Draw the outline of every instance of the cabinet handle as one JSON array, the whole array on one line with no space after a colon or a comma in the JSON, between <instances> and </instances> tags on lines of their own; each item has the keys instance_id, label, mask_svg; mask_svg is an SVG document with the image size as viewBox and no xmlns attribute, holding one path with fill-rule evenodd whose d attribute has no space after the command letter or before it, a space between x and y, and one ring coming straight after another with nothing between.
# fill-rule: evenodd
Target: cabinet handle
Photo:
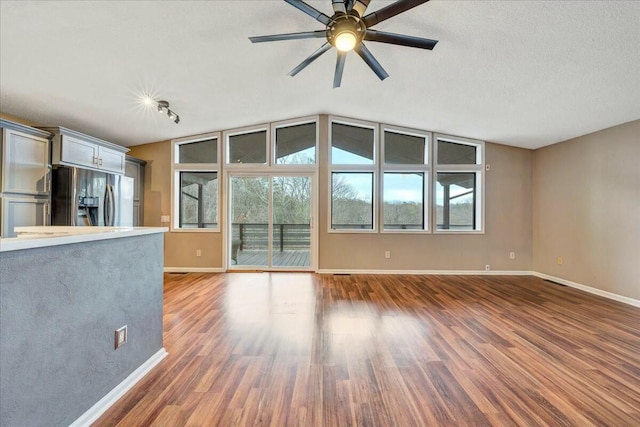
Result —
<instances>
[{"instance_id":1,"label":"cabinet handle","mask_svg":"<svg viewBox=\"0 0 640 427\"><path fill-rule=\"evenodd\" d=\"M93 157L93 164L97 166L98 164L98 157L96 156L97 157Z\"/></svg>"},{"instance_id":2,"label":"cabinet handle","mask_svg":"<svg viewBox=\"0 0 640 427\"><path fill-rule=\"evenodd\" d=\"M98 161L98 165L101 166L102 166L102 158L99 158Z\"/></svg>"}]
</instances>

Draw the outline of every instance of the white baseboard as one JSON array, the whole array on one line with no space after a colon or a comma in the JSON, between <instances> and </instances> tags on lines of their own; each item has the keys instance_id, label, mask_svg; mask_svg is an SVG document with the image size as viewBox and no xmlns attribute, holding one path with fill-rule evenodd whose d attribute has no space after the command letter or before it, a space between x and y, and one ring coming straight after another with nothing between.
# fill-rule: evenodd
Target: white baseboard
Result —
<instances>
[{"instance_id":1,"label":"white baseboard","mask_svg":"<svg viewBox=\"0 0 640 427\"><path fill-rule=\"evenodd\" d=\"M640 307L640 300L638 300L595 288L560 278L537 272L531 272L531 274L537 277L555 282L590 293L613 300L631 305L636 307Z\"/></svg>"},{"instance_id":2,"label":"white baseboard","mask_svg":"<svg viewBox=\"0 0 640 427\"><path fill-rule=\"evenodd\" d=\"M317 271L320 274L359 274L382 275L532 275L533 273L529 271L525 271L483 270L363 270L341 269L322 269Z\"/></svg>"},{"instance_id":3,"label":"white baseboard","mask_svg":"<svg viewBox=\"0 0 640 427\"><path fill-rule=\"evenodd\" d=\"M220 273L225 272L225 268L220 268L198 267L164 267L164 272L167 273Z\"/></svg>"},{"instance_id":4,"label":"white baseboard","mask_svg":"<svg viewBox=\"0 0 640 427\"><path fill-rule=\"evenodd\" d=\"M152 356L133 372L124 380L70 425L70 427L89 427L95 421L124 395L128 391L137 383L152 369L169 354L162 348Z\"/></svg>"}]
</instances>

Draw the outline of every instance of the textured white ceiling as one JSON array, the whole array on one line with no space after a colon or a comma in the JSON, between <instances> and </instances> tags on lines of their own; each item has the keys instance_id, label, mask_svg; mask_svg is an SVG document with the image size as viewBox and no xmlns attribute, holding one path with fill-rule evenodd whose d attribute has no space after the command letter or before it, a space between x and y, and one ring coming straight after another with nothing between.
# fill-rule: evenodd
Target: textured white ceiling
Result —
<instances>
[{"instance_id":1,"label":"textured white ceiling","mask_svg":"<svg viewBox=\"0 0 640 427\"><path fill-rule=\"evenodd\" d=\"M282 1L49 1L37 2L1 0L0 5L0 110L45 125L60 125L127 146L224 129L321 113L328 113L531 148L536 148L640 118L640 1L432 1L377 25L375 29L437 39L441 42L431 51L370 42L366 44L391 76L382 83L354 52L348 55L341 89L332 89L336 50L331 50L293 78L286 74L324 42L319 39L250 44L248 36L323 29L321 24ZM139 105L139 96L146 91L169 101L182 120L179 125ZM312 0L308 3L331 16L331 0ZM373 0L369 12L392 2Z\"/></svg>"}]
</instances>

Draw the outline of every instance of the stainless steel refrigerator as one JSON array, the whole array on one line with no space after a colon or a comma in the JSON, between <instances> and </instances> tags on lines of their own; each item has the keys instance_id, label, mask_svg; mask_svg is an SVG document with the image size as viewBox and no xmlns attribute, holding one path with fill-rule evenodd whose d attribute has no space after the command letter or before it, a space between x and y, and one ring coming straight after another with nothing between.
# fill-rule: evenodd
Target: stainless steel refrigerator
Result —
<instances>
[{"instance_id":1,"label":"stainless steel refrigerator","mask_svg":"<svg viewBox=\"0 0 640 427\"><path fill-rule=\"evenodd\" d=\"M133 226L133 178L80 168L73 168L62 166L55 166L52 172L51 207L51 225L83 226Z\"/></svg>"}]
</instances>

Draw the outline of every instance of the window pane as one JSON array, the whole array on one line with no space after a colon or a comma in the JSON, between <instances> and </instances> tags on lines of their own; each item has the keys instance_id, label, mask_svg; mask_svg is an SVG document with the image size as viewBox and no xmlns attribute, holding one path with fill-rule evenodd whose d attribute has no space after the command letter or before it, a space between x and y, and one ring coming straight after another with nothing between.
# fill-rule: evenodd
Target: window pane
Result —
<instances>
[{"instance_id":1,"label":"window pane","mask_svg":"<svg viewBox=\"0 0 640 427\"><path fill-rule=\"evenodd\" d=\"M331 150L332 164L373 164L374 154L374 133L373 129L353 126L336 123L332 123Z\"/></svg>"},{"instance_id":2,"label":"window pane","mask_svg":"<svg viewBox=\"0 0 640 427\"><path fill-rule=\"evenodd\" d=\"M309 176L283 176L272 178L272 190L273 234L272 239L273 245L272 266L287 266L310 267L311 235L312 181Z\"/></svg>"},{"instance_id":3,"label":"window pane","mask_svg":"<svg viewBox=\"0 0 640 427\"><path fill-rule=\"evenodd\" d=\"M229 163L254 163L263 164L267 162L266 149L266 144L267 132L266 130L256 132L230 136L229 139Z\"/></svg>"},{"instance_id":4,"label":"window pane","mask_svg":"<svg viewBox=\"0 0 640 427\"><path fill-rule=\"evenodd\" d=\"M420 230L424 229L424 173L385 173L383 178L384 182L384 191L383 195L384 205L384 230L402 230L407 229L416 230Z\"/></svg>"},{"instance_id":5,"label":"window pane","mask_svg":"<svg viewBox=\"0 0 640 427\"><path fill-rule=\"evenodd\" d=\"M332 173L332 229L362 229L373 230L373 173L346 173Z\"/></svg>"},{"instance_id":6,"label":"window pane","mask_svg":"<svg viewBox=\"0 0 640 427\"><path fill-rule=\"evenodd\" d=\"M477 158L476 153L477 147L473 145L460 144L446 141L438 140L438 164L445 164L449 165L458 164L477 164Z\"/></svg>"},{"instance_id":7,"label":"window pane","mask_svg":"<svg viewBox=\"0 0 640 427\"><path fill-rule=\"evenodd\" d=\"M476 177L475 173L437 173L436 198L436 226L438 230L476 230L475 205L475 194Z\"/></svg>"},{"instance_id":8,"label":"window pane","mask_svg":"<svg viewBox=\"0 0 640 427\"><path fill-rule=\"evenodd\" d=\"M179 224L180 228L213 228L217 226L217 207L218 181L216 172L180 172L180 213Z\"/></svg>"},{"instance_id":9,"label":"window pane","mask_svg":"<svg viewBox=\"0 0 640 427\"><path fill-rule=\"evenodd\" d=\"M269 178L260 176L258 177L231 177L231 195L230 204L231 208L230 217L232 229L230 254L231 262L238 265L253 265L268 266L269 231Z\"/></svg>"},{"instance_id":10,"label":"window pane","mask_svg":"<svg viewBox=\"0 0 640 427\"><path fill-rule=\"evenodd\" d=\"M178 163L217 163L217 138L208 140L181 144L179 146L179 156Z\"/></svg>"},{"instance_id":11,"label":"window pane","mask_svg":"<svg viewBox=\"0 0 640 427\"><path fill-rule=\"evenodd\" d=\"M316 123L305 124L280 128L276 129L276 164L315 164L316 130Z\"/></svg>"},{"instance_id":12,"label":"window pane","mask_svg":"<svg viewBox=\"0 0 640 427\"><path fill-rule=\"evenodd\" d=\"M385 131L384 138L385 158L384 160L386 164L426 164L425 153L425 138L421 137Z\"/></svg>"}]
</instances>

